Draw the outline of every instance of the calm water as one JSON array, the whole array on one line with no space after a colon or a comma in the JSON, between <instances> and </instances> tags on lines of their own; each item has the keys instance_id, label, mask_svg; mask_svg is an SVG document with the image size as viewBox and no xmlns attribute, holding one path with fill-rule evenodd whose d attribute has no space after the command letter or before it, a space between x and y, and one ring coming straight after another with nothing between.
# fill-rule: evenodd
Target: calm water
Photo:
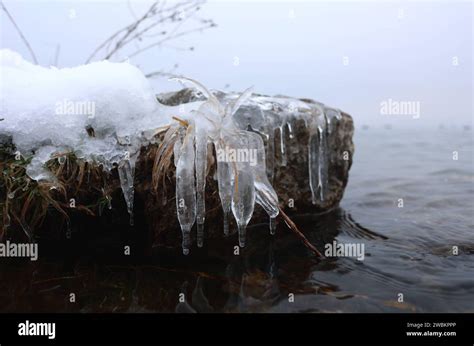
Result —
<instances>
[{"instance_id":1,"label":"calm water","mask_svg":"<svg viewBox=\"0 0 474 346\"><path fill-rule=\"evenodd\" d=\"M362 262L352 258L333 258L317 261L284 226L280 224L275 238L268 236L267 225L254 225L250 230L248 246L240 256L232 256L235 239L213 243L201 250L194 248L190 256L185 257L171 249L157 249L153 259L132 264L111 259L98 261L93 258L77 258L72 261L47 260L34 264L3 267L0 272L0 311L163 312L219 312L223 311L242 312L474 312L474 171L473 134L471 130L436 130L424 132L368 129L356 131L356 151L348 185L340 209L323 216L307 215L294 218L296 222L321 250L326 242L364 243L366 256ZM179 293L186 293L187 303L178 303ZM70 292L76 293L76 304L68 301ZM457 257L452 254L453 246L460 248ZM458 152L458 160L453 160L453 150ZM397 302L400 292L405 300L401 303ZM294 302L289 302L289 293L294 294ZM404 207L398 206L401 197Z\"/></svg>"}]
</instances>

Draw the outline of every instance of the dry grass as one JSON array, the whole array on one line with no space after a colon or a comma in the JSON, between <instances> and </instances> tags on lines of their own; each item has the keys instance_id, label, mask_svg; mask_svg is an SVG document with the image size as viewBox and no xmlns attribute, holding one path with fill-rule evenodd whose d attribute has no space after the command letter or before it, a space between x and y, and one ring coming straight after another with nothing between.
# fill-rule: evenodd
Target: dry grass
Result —
<instances>
[{"instance_id":1,"label":"dry grass","mask_svg":"<svg viewBox=\"0 0 474 346\"><path fill-rule=\"evenodd\" d=\"M0 180L0 208L1 212L0 225L0 241L8 235L15 235L16 230L22 230L24 234L29 240L33 240L34 230L41 226L45 218L52 208L65 220L69 219L68 211L72 208L88 215L94 215L103 199L110 192L110 188L104 188L105 174L100 166L95 166L77 159L73 153L61 153L47 162L46 166L57 178L57 182L37 182L30 179L25 172L30 160L21 157L18 161L14 155L0 149L2 158L0 165L2 176ZM58 159L60 155L66 159L61 164ZM90 202L92 200L91 204L80 203L81 200ZM89 180L88 185L84 183L85 179ZM72 197L75 203L71 204Z\"/></svg>"}]
</instances>

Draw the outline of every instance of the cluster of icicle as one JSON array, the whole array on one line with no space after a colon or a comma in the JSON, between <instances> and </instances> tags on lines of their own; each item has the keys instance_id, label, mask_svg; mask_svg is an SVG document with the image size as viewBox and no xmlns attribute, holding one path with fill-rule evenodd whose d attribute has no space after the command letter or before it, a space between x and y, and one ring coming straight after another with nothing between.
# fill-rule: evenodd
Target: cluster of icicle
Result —
<instances>
[{"instance_id":1,"label":"cluster of icicle","mask_svg":"<svg viewBox=\"0 0 474 346\"><path fill-rule=\"evenodd\" d=\"M185 255L189 253L192 226L197 223L197 247L203 247L205 214L205 191L208 150L208 144L213 145L216 152L223 150L252 150L256 155L256 165L248 161L233 161L217 160L217 179L220 198L224 215L224 234L229 235L229 216L232 211L238 228L239 246L245 247L246 228L253 214L255 202L261 205L270 218L270 233L274 234L276 226L275 220L279 213L278 197L269 180L273 180L275 141L275 132L280 135L281 165L286 165L285 130L289 130L289 137L293 138L292 121L295 117L303 118L310 132L309 149L309 172L313 203L324 200L328 182L328 147L327 137L333 129L334 123L342 116L338 110L328 108L319 103L309 103L289 98L277 97L252 96L251 87L240 95L219 93L213 94L197 81L179 77L180 83L189 84L204 96L205 100L186 118L187 126L180 131L174 147L174 157L176 169L176 201L177 213L182 232L182 248ZM127 174L121 174L122 186L129 184L130 180ZM132 198L126 196L128 206Z\"/></svg>"},{"instance_id":2,"label":"cluster of icicle","mask_svg":"<svg viewBox=\"0 0 474 346\"><path fill-rule=\"evenodd\" d=\"M257 162L253 166L249 160L227 162L223 160L217 160L217 177L219 194L224 214L224 234L229 234L229 226L228 217L231 210L234 216L238 227L239 243L240 247L245 247L246 227L253 214L255 202L259 203L269 215L272 233L275 228L275 219L279 212L278 198L267 177L265 161L265 151L263 139L259 134L239 128L233 118L239 107L251 96L251 89L247 89L242 95L224 106L215 96L199 83L188 79L180 79L184 82L189 82L208 99L193 112L185 133L176 141L174 149L176 172L176 201L178 218L181 226L183 240L182 245L184 254L189 254L191 227L197 222L197 244L200 248L203 244L205 215L205 189L207 165L207 150L209 142L213 144L216 152L228 150L236 151L243 149L255 151Z\"/></svg>"}]
</instances>

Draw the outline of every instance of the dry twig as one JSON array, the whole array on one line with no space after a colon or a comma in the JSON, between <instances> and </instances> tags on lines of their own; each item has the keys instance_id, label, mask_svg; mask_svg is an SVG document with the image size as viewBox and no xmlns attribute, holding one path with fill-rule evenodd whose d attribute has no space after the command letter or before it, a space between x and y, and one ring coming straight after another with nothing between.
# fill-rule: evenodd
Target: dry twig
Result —
<instances>
[{"instance_id":1,"label":"dry twig","mask_svg":"<svg viewBox=\"0 0 474 346\"><path fill-rule=\"evenodd\" d=\"M133 43L138 43L150 38L159 37L159 39L152 41L144 47L139 47L134 51L127 55L127 57L132 57L142 53L154 47L160 46L164 43L169 41L195 32L204 30L217 25L211 20L196 18L195 15L200 9L204 1L187 1L175 3L170 6L165 6L165 1L155 1L141 16L137 16L131 10L134 21L113 34L100 44L92 53L85 62L88 63L98 56L101 51L103 52L101 59L109 59L115 56ZM199 25L186 30L181 30L184 24L191 19L197 20ZM171 30L165 30L169 25L173 26ZM152 72L153 76L159 72Z\"/></svg>"},{"instance_id":2,"label":"dry twig","mask_svg":"<svg viewBox=\"0 0 474 346\"><path fill-rule=\"evenodd\" d=\"M296 225L284 212L281 208L279 208L280 212L281 217L282 216L286 223L289 227L302 241L305 246L320 258L324 258L324 257L314 245L309 242L309 241L302 232L298 229Z\"/></svg>"},{"instance_id":3,"label":"dry twig","mask_svg":"<svg viewBox=\"0 0 474 346\"><path fill-rule=\"evenodd\" d=\"M32 57L34 63L38 65L38 62L34 52L31 46L26 38L16 23L14 19L5 6L3 2L0 2L2 8L14 26L21 38L24 43L27 47Z\"/></svg>"}]
</instances>

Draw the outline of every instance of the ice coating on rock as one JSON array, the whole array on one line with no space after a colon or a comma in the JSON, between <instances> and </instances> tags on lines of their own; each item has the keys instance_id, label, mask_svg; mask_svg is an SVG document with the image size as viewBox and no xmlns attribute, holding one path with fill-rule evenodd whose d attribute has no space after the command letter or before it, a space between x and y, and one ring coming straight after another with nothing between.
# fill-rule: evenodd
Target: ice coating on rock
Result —
<instances>
[{"instance_id":1,"label":"ice coating on rock","mask_svg":"<svg viewBox=\"0 0 474 346\"><path fill-rule=\"evenodd\" d=\"M281 160L281 164L282 166L286 166L287 164L286 154L285 141L285 124L282 124L279 128L280 144Z\"/></svg>"},{"instance_id":2,"label":"ice coating on rock","mask_svg":"<svg viewBox=\"0 0 474 346\"><path fill-rule=\"evenodd\" d=\"M334 130L334 128L338 120L340 120L342 116L340 110L329 107L324 107L324 109L327 121L327 130L328 134L331 134Z\"/></svg>"},{"instance_id":3,"label":"ice coating on rock","mask_svg":"<svg viewBox=\"0 0 474 346\"><path fill-rule=\"evenodd\" d=\"M299 118L304 120L310 134L308 146L308 170L313 203L323 202L327 193L329 160L328 139L341 117L340 111L318 102L310 102L284 97L277 97L255 96L250 99L248 104L257 104L262 113L254 112L254 117L263 119L254 119L248 120L239 113L237 122L241 128L248 126L255 127L267 138L266 151L266 162L270 165L278 164L285 166L287 161L286 144L286 127L290 140L293 136L292 121ZM273 156L275 144L276 137L279 142L281 162L275 162ZM267 169L268 175L272 181L272 172ZM262 126L254 126L262 123L267 124L266 128ZM275 131L279 134L275 137ZM279 115L274 112L278 111Z\"/></svg>"}]
</instances>

